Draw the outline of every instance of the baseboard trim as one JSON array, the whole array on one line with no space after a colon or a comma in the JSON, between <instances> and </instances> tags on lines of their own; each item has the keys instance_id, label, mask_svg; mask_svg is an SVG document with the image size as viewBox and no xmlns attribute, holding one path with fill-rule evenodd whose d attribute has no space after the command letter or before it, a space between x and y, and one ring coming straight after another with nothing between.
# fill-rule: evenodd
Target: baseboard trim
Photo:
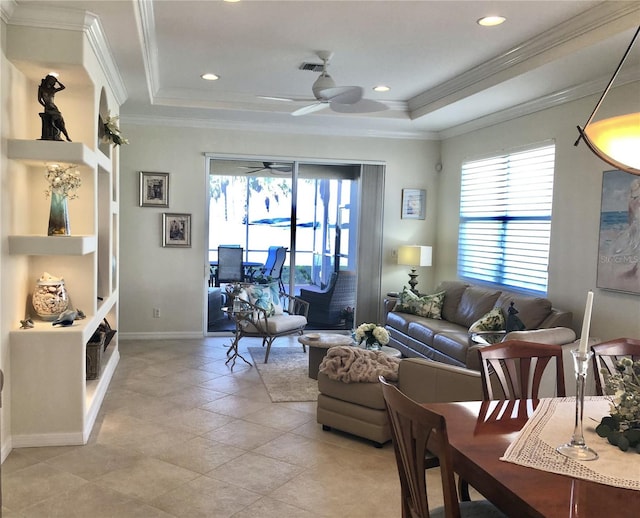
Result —
<instances>
[{"instance_id":1,"label":"baseboard trim","mask_svg":"<svg viewBox=\"0 0 640 518\"><path fill-rule=\"evenodd\" d=\"M137 332L129 333L125 333L119 332L119 336L121 340L152 340L175 339L193 339L202 338L205 336L203 332L156 332L150 333L146 332L136 333Z\"/></svg>"},{"instance_id":2,"label":"baseboard trim","mask_svg":"<svg viewBox=\"0 0 640 518\"><path fill-rule=\"evenodd\" d=\"M85 444L82 432L71 432L69 433L35 434L17 435L12 435L12 448L34 447L51 446L62 446L81 445Z\"/></svg>"}]
</instances>

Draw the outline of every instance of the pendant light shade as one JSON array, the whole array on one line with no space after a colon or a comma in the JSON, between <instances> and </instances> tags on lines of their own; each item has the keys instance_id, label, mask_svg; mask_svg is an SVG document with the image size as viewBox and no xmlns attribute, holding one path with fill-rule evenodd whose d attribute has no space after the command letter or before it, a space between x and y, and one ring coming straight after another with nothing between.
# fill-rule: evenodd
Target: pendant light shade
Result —
<instances>
[{"instance_id":1,"label":"pendant light shade","mask_svg":"<svg viewBox=\"0 0 640 518\"><path fill-rule=\"evenodd\" d=\"M603 160L617 168L640 176L640 112L610 118L590 123L584 130L583 136L590 149Z\"/></svg>"},{"instance_id":2,"label":"pendant light shade","mask_svg":"<svg viewBox=\"0 0 640 518\"><path fill-rule=\"evenodd\" d=\"M576 142L576 146L582 138L588 146L599 158L620 170L640 176L640 112L626 114L592 122L595 115L612 85L638 37L640 30L640 26L635 33L632 40L623 57L596 106L583 129L578 127L580 136Z\"/></svg>"}]
</instances>

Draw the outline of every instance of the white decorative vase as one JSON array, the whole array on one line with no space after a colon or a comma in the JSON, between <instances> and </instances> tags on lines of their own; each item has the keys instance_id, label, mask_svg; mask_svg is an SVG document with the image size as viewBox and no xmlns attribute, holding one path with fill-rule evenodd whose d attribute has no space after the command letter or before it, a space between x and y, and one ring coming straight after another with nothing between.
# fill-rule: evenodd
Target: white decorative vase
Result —
<instances>
[{"instance_id":1,"label":"white decorative vase","mask_svg":"<svg viewBox=\"0 0 640 518\"><path fill-rule=\"evenodd\" d=\"M61 313L67 309L69 305L69 301L64 281L62 278L52 278L48 279L44 276L37 281L32 298L33 307L37 314L42 320L51 321L56 320Z\"/></svg>"}]
</instances>

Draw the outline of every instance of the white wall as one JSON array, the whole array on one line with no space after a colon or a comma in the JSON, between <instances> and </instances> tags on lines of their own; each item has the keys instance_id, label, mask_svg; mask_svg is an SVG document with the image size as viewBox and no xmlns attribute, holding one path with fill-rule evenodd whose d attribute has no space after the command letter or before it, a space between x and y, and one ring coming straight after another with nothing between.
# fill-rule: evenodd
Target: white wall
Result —
<instances>
[{"instance_id":1,"label":"white wall","mask_svg":"<svg viewBox=\"0 0 640 518\"><path fill-rule=\"evenodd\" d=\"M384 244L384 259L382 292L397 290L408 280L406 268L395 264L391 251L404 243L433 244L435 236L436 192L437 175L434 168L439 159L439 144L435 142L370 138L351 138L257 133L208 129L143 126L123 123L120 127L131 143L121 149L120 160L121 195L120 204L121 227L120 236L120 336L140 337L165 336L201 336L203 329L203 307L204 301L206 240L205 213L207 188L204 153L375 161L386 162ZM170 209L139 207L139 184L138 171L170 172ZM192 213L192 248L161 248L161 216L162 212ZM425 221L400 220L401 189L406 187L427 189L427 217ZM432 270L426 267L420 274L420 286L432 286ZM161 309L161 319L154 319L151 312L155 306Z\"/></svg>"},{"instance_id":2,"label":"white wall","mask_svg":"<svg viewBox=\"0 0 640 518\"><path fill-rule=\"evenodd\" d=\"M596 288L602 173L613 168L593 155L584 143L573 147L578 134L576 125L584 125L598 98L590 97L457 137L446 139L442 144L443 169L437 198L447 203L438 203L436 253L436 275L438 280L455 278L456 272L460 177L461 164L464 160L488 153L554 138L556 145L556 167L550 256L548 298L559 308L572 311L574 316L574 328L579 334L588 290L594 290L594 304L590 335L606 339L621 337L640 337L640 296L604 290ZM599 115L606 116L607 109L615 105L637 105L639 84L635 83L612 91Z\"/></svg>"}]
</instances>

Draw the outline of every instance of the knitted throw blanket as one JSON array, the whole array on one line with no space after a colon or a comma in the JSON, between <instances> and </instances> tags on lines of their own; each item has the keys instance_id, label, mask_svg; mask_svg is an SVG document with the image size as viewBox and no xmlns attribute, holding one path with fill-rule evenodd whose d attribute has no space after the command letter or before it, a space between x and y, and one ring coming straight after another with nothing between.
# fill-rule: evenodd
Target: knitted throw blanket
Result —
<instances>
[{"instance_id":1,"label":"knitted throw blanket","mask_svg":"<svg viewBox=\"0 0 640 518\"><path fill-rule=\"evenodd\" d=\"M329 349L326 356L320 364L319 371L327 375L330 379L346 383L367 382L377 382L380 375L390 381L397 381L400 358L393 358L381 352L362 349L357 347L345 346L337 346Z\"/></svg>"}]
</instances>

